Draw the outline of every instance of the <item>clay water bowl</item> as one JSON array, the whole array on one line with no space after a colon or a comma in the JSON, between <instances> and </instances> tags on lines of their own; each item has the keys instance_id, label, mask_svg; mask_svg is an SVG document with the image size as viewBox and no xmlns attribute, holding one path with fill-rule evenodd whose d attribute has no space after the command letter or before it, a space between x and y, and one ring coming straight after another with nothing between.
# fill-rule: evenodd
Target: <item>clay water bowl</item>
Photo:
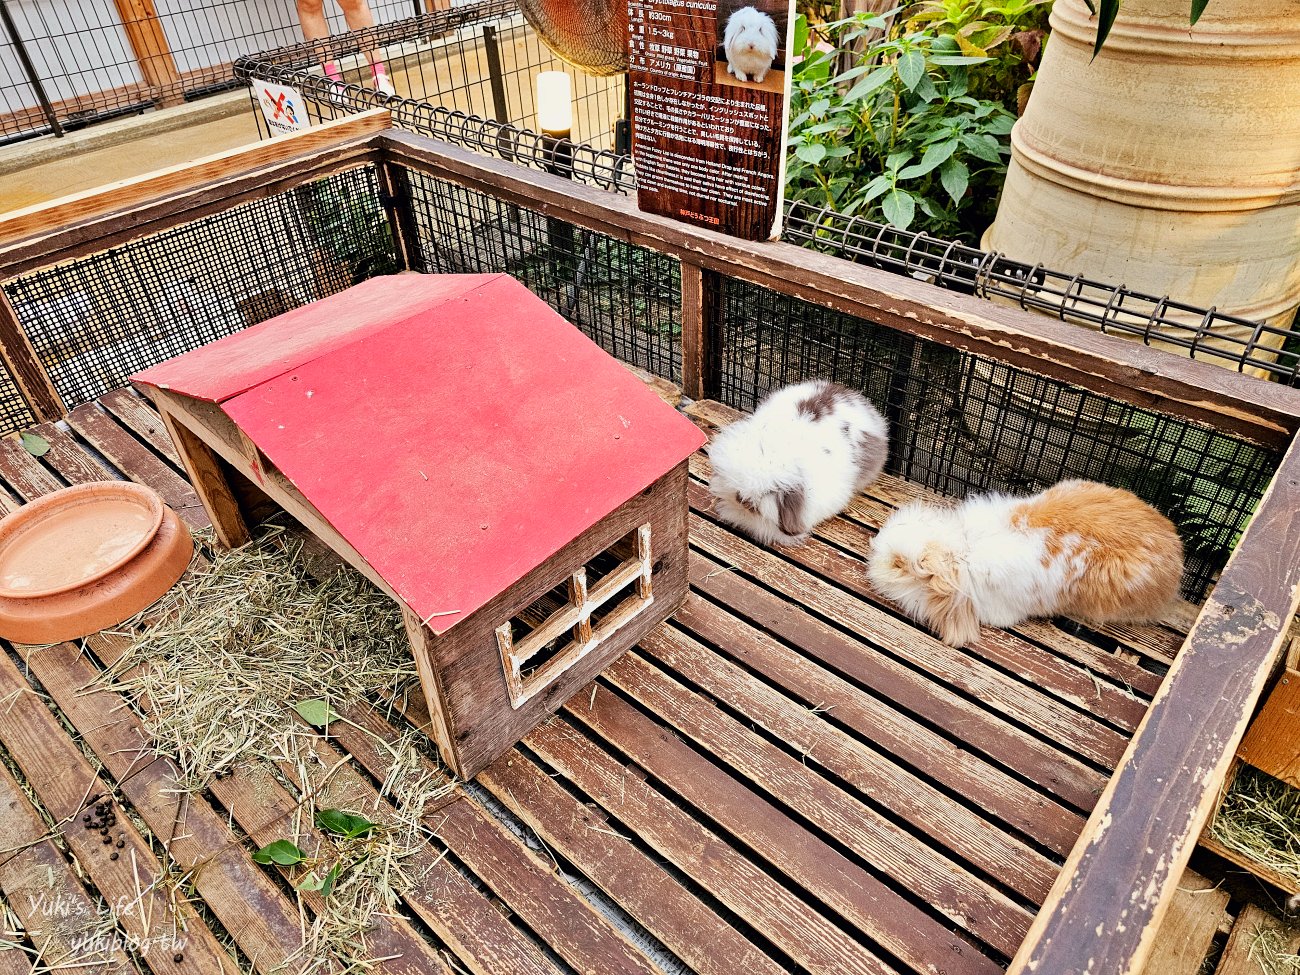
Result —
<instances>
[{"instance_id":1,"label":"clay water bowl","mask_svg":"<svg viewBox=\"0 0 1300 975\"><path fill-rule=\"evenodd\" d=\"M0 637L24 644L54 643L79 638L125 621L163 596L187 569L194 546L188 529L152 489L128 482L94 482L57 491L29 503L0 521Z\"/></svg>"}]
</instances>

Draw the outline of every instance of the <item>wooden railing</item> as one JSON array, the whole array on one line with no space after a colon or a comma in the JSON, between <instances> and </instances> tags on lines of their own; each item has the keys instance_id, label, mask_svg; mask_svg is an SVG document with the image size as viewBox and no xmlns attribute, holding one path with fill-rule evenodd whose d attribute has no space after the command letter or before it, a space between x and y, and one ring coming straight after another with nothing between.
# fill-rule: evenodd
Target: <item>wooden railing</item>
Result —
<instances>
[{"instance_id":1,"label":"wooden railing","mask_svg":"<svg viewBox=\"0 0 1300 975\"><path fill-rule=\"evenodd\" d=\"M709 315L718 281L736 279L1061 380L1141 407L1196 421L1275 448L1287 448L1276 476L1123 758L1010 969L1013 974L1138 973L1272 667L1300 598L1300 392L1017 310L788 245L739 241L639 212L634 201L390 129L379 112L0 219L0 262L7 278L81 256L357 166L378 166L402 255L416 253L415 229L395 178L401 169L424 173L675 258L680 262L683 381L688 396L706 397L718 389L719 335ZM0 336L6 360L40 418L52 418L64 409L9 307L0 303Z\"/></svg>"}]
</instances>

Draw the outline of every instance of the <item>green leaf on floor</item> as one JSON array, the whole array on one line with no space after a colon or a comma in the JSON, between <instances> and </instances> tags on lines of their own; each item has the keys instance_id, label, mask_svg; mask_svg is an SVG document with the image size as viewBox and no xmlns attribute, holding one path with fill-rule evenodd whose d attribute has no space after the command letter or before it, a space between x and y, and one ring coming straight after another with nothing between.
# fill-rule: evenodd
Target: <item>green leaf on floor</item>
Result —
<instances>
[{"instance_id":1,"label":"green leaf on floor","mask_svg":"<svg viewBox=\"0 0 1300 975\"><path fill-rule=\"evenodd\" d=\"M44 438L38 435L28 432L23 432L19 434L23 446L31 456L38 458L46 454L50 448L49 442Z\"/></svg>"},{"instance_id":2,"label":"green leaf on floor","mask_svg":"<svg viewBox=\"0 0 1300 975\"><path fill-rule=\"evenodd\" d=\"M337 720L337 715L330 710L327 701L319 699L309 699L297 703L293 706L297 712L303 719L316 728L325 728L331 720Z\"/></svg>"},{"instance_id":3,"label":"green leaf on floor","mask_svg":"<svg viewBox=\"0 0 1300 975\"><path fill-rule=\"evenodd\" d=\"M349 838L355 838L367 835L375 828L376 824L361 816L336 809L326 809L316 812L315 822L318 826L332 833Z\"/></svg>"},{"instance_id":4,"label":"green leaf on floor","mask_svg":"<svg viewBox=\"0 0 1300 975\"><path fill-rule=\"evenodd\" d=\"M277 840L256 851L252 856L254 862L265 865L272 863L283 865L292 865L302 862L305 858L305 854L293 843L287 840Z\"/></svg>"}]
</instances>

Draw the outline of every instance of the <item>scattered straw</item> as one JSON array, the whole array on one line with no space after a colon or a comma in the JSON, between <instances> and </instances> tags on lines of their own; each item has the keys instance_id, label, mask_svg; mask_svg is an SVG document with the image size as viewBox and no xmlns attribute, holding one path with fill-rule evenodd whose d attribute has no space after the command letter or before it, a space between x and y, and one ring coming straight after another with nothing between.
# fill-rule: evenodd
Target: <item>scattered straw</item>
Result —
<instances>
[{"instance_id":1,"label":"scattered straw","mask_svg":"<svg viewBox=\"0 0 1300 975\"><path fill-rule=\"evenodd\" d=\"M219 554L147 612L158 622L145 626L139 619L126 627L139 634L125 656L110 672L119 685L150 705L144 720L159 752L175 759L182 770L184 787L197 789L242 758L282 755L279 744L298 727L291 706L301 700L325 698L336 711L384 689L394 692L416 676L398 607L356 572L342 571L321 582L310 577L300 540L274 526L248 546Z\"/></svg>"},{"instance_id":2,"label":"scattered straw","mask_svg":"<svg viewBox=\"0 0 1300 975\"><path fill-rule=\"evenodd\" d=\"M1211 835L1226 847L1243 854L1300 886L1300 791L1252 767L1243 765L1211 826Z\"/></svg>"},{"instance_id":3,"label":"scattered straw","mask_svg":"<svg viewBox=\"0 0 1300 975\"><path fill-rule=\"evenodd\" d=\"M1263 975L1300 975L1300 958L1291 950L1287 940L1281 931L1274 927L1259 925L1255 930L1249 949L1248 959L1257 963Z\"/></svg>"},{"instance_id":4,"label":"scattered straw","mask_svg":"<svg viewBox=\"0 0 1300 975\"><path fill-rule=\"evenodd\" d=\"M424 880L407 866L412 855L426 848L425 812L452 790L452 783L430 759L426 738L409 727L397 741L376 737L378 748L391 757L390 772L378 791L388 804L379 809L361 800L356 771L345 760L321 764L318 734L302 725L292 706L304 700L325 699L336 716L367 700L399 698L417 678L401 615L392 600L347 566L323 581L314 578L299 538L281 528L269 527L249 546L197 560L191 575L158 604L122 628L135 642L107 675L142 704L142 717L158 753L172 757L181 768L181 787L194 792L236 765L259 768L297 796L300 805L283 825L284 838L304 844L319 810L336 808L370 817L377 825L368 836L313 843L304 864L282 870L296 889L313 871L320 878L337 866L337 883L327 897L314 896L311 912L303 911L303 943L291 969L300 973L365 971L377 961L366 946L366 934L378 917L398 914L401 894Z\"/></svg>"}]
</instances>

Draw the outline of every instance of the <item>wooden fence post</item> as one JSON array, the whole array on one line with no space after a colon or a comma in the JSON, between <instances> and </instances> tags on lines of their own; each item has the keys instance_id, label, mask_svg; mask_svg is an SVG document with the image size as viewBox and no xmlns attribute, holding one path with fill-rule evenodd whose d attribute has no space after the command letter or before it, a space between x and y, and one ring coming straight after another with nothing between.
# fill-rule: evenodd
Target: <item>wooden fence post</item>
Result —
<instances>
[{"instance_id":1,"label":"wooden fence post","mask_svg":"<svg viewBox=\"0 0 1300 975\"><path fill-rule=\"evenodd\" d=\"M152 0L113 0L146 84L155 90L162 106L178 104L183 101L182 80Z\"/></svg>"},{"instance_id":2,"label":"wooden fence post","mask_svg":"<svg viewBox=\"0 0 1300 975\"><path fill-rule=\"evenodd\" d=\"M0 355L9 371L22 397L30 409L36 422L45 422L61 419L67 411L64 403L19 321L15 310L5 294L0 290Z\"/></svg>"},{"instance_id":3,"label":"wooden fence post","mask_svg":"<svg viewBox=\"0 0 1300 975\"><path fill-rule=\"evenodd\" d=\"M720 390L720 354L716 325L713 319L713 291L718 285L715 275L700 266L683 260L680 267L681 288L682 362L682 383L684 395L693 399L715 398Z\"/></svg>"}]
</instances>

